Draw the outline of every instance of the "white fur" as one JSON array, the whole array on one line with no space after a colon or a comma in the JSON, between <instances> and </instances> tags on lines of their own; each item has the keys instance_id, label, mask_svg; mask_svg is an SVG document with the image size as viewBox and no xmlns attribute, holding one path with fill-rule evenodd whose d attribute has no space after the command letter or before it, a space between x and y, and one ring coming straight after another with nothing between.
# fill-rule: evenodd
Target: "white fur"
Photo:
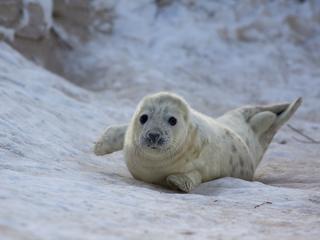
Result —
<instances>
[{"instance_id":1,"label":"white fur","mask_svg":"<svg viewBox=\"0 0 320 240\"><path fill-rule=\"evenodd\" d=\"M267 107L249 107L239 108L229 112L216 120L192 109L180 96L164 92L145 97L140 103L126 131L124 142L124 150L126 162L129 170L134 177L143 181L163 185L186 192L190 191L202 182L226 176L231 176L251 180L257 167L273 136L280 127L294 112L301 103L301 98L291 104L274 105ZM140 137L148 127L141 125L138 120L141 114L146 112L153 115L150 121L150 126L157 126L167 131L169 138L167 149L157 151L143 147L139 141ZM178 119L178 123L175 127L166 126L165 115L175 115ZM115 138L114 134L110 134L109 138ZM108 139L108 135L104 135L103 139ZM119 150L119 144L113 150ZM107 152L100 149L95 152ZM108 152L112 148L109 143ZM122 132L126 129L122 126Z\"/></svg>"}]
</instances>

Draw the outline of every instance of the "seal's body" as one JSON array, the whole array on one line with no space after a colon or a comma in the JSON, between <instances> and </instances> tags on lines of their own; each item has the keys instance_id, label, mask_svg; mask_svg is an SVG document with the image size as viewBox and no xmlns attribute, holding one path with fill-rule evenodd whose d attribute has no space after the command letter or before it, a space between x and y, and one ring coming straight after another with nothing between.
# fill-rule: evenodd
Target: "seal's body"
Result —
<instances>
[{"instance_id":1,"label":"seal's body","mask_svg":"<svg viewBox=\"0 0 320 240\"><path fill-rule=\"evenodd\" d=\"M95 150L96 154L100 155L118 150L123 146L126 162L129 170L135 178L146 182L164 185L181 191L188 192L201 183L222 177L228 176L251 180L255 171L276 131L289 119L301 103L300 98L291 104L282 104L267 106L242 107L231 111L216 119L207 116L193 109L179 96L168 93L158 93L144 98L139 105L128 127L124 126L110 127L97 144ZM112 142L117 143L113 147Z\"/></svg>"}]
</instances>

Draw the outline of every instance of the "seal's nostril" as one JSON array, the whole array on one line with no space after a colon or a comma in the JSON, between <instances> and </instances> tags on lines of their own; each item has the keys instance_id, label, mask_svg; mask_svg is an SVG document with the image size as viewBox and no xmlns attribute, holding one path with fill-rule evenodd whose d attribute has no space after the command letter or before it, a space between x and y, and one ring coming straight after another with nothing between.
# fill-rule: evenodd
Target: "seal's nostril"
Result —
<instances>
[{"instance_id":1,"label":"seal's nostril","mask_svg":"<svg viewBox=\"0 0 320 240\"><path fill-rule=\"evenodd\" d=\"M156 143L160 136L160 134L158 133L150 133L149 132L148 137L151 141L151 142Z\"/></svg>"}]
</instances>

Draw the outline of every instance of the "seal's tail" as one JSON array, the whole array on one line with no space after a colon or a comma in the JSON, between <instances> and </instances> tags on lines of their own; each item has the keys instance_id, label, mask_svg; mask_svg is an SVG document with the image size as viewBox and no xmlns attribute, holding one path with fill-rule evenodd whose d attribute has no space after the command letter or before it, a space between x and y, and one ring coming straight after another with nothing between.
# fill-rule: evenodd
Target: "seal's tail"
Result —
<instances>
[{"instance_id":1,"label":"seal's tail","mask_svg":"<svg viewBox=\"0 0 320 240\"><path fill-rule=\"evenodd\" d=\"M260 107L258 112L249 119L249 123L254 131L259 137L261 142L268 145L277 131L284 123L290 119L290 118L295 112L302 102L302 98L301 97L291 103L283 104L278 104Z\"/></svg>"}]
</instances>

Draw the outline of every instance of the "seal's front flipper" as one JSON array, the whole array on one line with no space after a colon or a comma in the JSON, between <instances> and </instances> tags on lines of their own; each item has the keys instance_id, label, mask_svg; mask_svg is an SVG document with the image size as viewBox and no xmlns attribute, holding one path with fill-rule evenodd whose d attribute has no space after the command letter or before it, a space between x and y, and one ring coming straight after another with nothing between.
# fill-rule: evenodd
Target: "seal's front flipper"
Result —
<instances>
[{"instance_id":1,"label":"seal's front flipper","mask_svg":"<svg viewBox=\"0 0 320 240\"><path fill-rule=\"evenodd\" d=\"M175 190L180 190L180 191L188 193L202 182L202 178L200 173L197 171L195 170L187 173L170 175L166 178L167 185L172 189Z\"/></svg>"},{"instance_id":2,"label":"seal's front flipper","mask_svg":"<svg viewBox=\"0 0 320 240\"><path fill-rule=\"evenodd\" d=\"M124 142L124 138L127 128L128 125L119 125L117 126L112 126L108 128L107 129L97 142L94 147L94 153L97 155L103 155L118 151L123 149Z\"/></svg>"}]
</instances>

